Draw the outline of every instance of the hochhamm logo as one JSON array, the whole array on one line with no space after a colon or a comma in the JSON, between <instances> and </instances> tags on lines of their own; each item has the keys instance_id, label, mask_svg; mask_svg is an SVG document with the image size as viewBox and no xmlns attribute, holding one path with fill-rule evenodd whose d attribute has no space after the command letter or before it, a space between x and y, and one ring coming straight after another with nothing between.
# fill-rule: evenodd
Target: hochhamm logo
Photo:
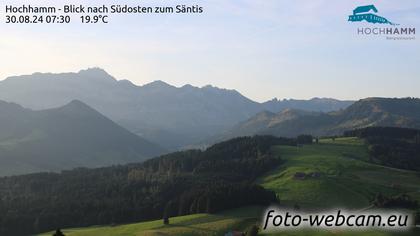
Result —
<instances>
[{"instance_id":1,"label":"hochhamm logo","mask_svg":"<svg viewBox=\"0 0 420 236\"><path fill-rule=\"evenodd\" d=\"M373 5L367 5L365 6L358 6L353 10L353 14L349 16L348 21L351 22L360 24L365 21L367 23L371 24L375 24L390 25L387 27L383 26L373 27L365 27L357 29L357 35L385 35L387 40L415 40L416 28L404 27L396 27L400 24L396 24L390 21L386 18L377 14L379 10Z\"/></svg>"},{"instance_id":2,"label":"hochhamm logo","mask_svg":"<svg viewBox=\"0 0 420 236\"><path fill-rule=\"evenodd\" d=\"M349 21L355 22L359 22L364 20L370 23L378 23L383 24L398 25L389 21L385 18L372 13L378 13L378 12L377 8L373 5L369 5L367 6L360 6L353 10L353 15L349 15Z\"/></svg>"}]
</instances>

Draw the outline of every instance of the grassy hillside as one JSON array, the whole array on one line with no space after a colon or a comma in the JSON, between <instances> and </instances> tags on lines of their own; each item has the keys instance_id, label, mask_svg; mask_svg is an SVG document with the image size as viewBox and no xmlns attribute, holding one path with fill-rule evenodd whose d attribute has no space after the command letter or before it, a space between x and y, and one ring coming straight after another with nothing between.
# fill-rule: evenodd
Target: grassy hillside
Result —
<instances>
[{"instance_id":1,"label":"grassy hillside","mask_svg":"<svg viewBox=\"0 0 420 236\"><path fill-rule=\"evenodd\" d=\"M162 225L162 220L144 222L140 223L116 226L96 227L68 229L61 231L67 236L95 236L99 235L104 236L181 236L208 235L212 235L219 236L231 230L238 230L244 232L253 224L258 221L262 209L258 207L248 207L229 211L218 214L197 214L171 218L170 225L166 226ZM306 230L304 231L282 232L278 234L262 234L260 235L281 236L333 236L337 235L342 236L358 236L362 235L377 236L392 236L396 233L384 232L375 232L371 231L362 233L358 232L319 231L310 231ZM397 234L403 236L413 236L418 235L418 231ZM38 236L51 236L55 232L47 232Z\"/></svg>"},{"instance_id":2,"label":"grassy hillside","mask_svg":"<svg viewBox=\"0 0 420 236\"><path fill-rule=\"evenodd\" d=\"M372 164L365 162L368 158L366 147L361 139L354 138L339 138L334 140L330 139L322 139L319 144L308 145L298 148L294 147L278 146L273 148L286 160L285 165L258 180L264 187L275 191L283 204L289 206L297 204L304 209L313 208L325 209L332 206L351 208L362 208L369 207L370 201L376 193L380 192L386 195L393 195L401 193L408 193L413 197L420 200L420 178L417 172L395 169ZM396 235L419 235L420 231L416 231L400 234L393 232L369 232L307 231L283 232L277 235L288 236L310 235L319 236L340 235L344 236L363 235L381 236ZM311 173L320 173L319 177L308 177L304 179L298 179L294 177L296 172Z\"/></svg>"},{"instance_id":3,"label":"grassy hillside","mask_svg":"<svg viewBox=\"0 0 420 236\"><path fill-rule=\"evenodd\" d=\"M401 193L408 193L420 201L420 177L417 172L401 170L367 163L368 157L367 150L362 140L354 138L321 139L319 144L307 145L301 147L283 146L274 146L273 150L278 153L285 162L282 166L258 179L258 182L266 188L275 191L283 205L290 206L297 204L303 209L318 208L323 210L329 207L336 206L361 209L370 206L370 201L376 193L380 192L386 195L393 195ZM63 230L65 234L70 236L87 235L196 235L221 235L225 232L232 229L244 231L261 218L261 208L249 207L217 214L200 214L171 218L171 225L164 227L161 220L113 227L96 227L79 229ZM338 235L342 236L365 235L380 236L403 235L420 235L419 230L401 234L393 232L377 231L365 232L317 231L305 231L284 232L269 235L294 236L327 236ZM315 174L301 179L295 177L296 173ZM53 235L49 233L42 235Z\"/></svg>"},{"instance_id":4,"label":"grassy hillside","mask_svg":"<svg viewBox=\"0 0 420 236\"><path fill-rule=\"evenodd\" d=\"M162 220L152 221L140 223L117 226L81 228L77 229L70 229L61 231L67 236L95 236L99 235L104 236L141 236L164 235L175 235L179 236L196 235L222 235L231 230L240 230L244 231L250 225L255 224L262 211L261 207L247 207L224 212L217 214L197 214L170 218L170 225L167 226L163 225ZM54 232L48 232L39 236L51 236Z\"/></svg>"},{"instance_id":5,"label":"grassy hillside","mask_svg":"<svg viewBox=\"0 0 420 236\"><path fill-rule=\"evenodd\" d=\"M372 164L365 162L368 158L366 147L360 139L352 138L339 138L334 141L330 139L320 140L320 144L307 145L299 148L295 147L278 146L273 148L276 152L281 153L282 158L287 162L278 169L258 180L266 188L275 191L283 204L292 206L297 204L305 208L323 208L337 206L344 206L348 208L362 208L370 205L370 200L379 192L388 195L394 195L400 193L414 193L420 190L420 178L418 173L414 172L390 168ZM316 173L317 177L308 177L304 179L295 178L296 173Z\"/></svg>"},{"instance_id":6,"label":"grassy hillside","mask_svg":"<svg viewBox=\"0 0 420 236\"><path fill-rule=\"evenodd\" d=\"M314 236L418 236L420 233L418 230L410 232L399 233L393 232L368 231L357 232L353 232L349 231L350 232L338 231L311 231L307 230L309 231L298 231L286 232L282 232L278 234L268 234L266 235L275 236L309 236L307 235Z\"/></svg>"}]
</instances>

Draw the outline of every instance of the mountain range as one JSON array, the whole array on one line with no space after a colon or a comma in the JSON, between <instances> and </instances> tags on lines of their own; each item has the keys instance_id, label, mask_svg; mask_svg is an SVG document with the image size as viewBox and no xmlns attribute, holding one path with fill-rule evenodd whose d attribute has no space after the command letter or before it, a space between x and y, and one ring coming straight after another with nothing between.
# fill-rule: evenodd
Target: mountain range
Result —
<instances>
[{"instance_id":1,"label":"mountain range","mask_svg":"<svg viewBox=\"0 0 420 236\"><path fill-rule=\"evenodd\" d=\"M56 171L80 167L96 167L142 161L169 151L181 148L203 146L236 137L268 134L277 136L292 137L302 134L309 134L317 136L341 135L343 131L372 126L389 126L413 128L420 128L420 99L412 98L366 98L356 102L322 98L316 98L309 100L273 100L262 103L255 102L236 91L207 86L200 88L189 85L177 87L158 81L141 86L137 86L128 81L118 81L103 70L96 68L73 73L47 74L38 73L24 76L10 77L0 83L0 175L9 175L42 171Z\"/></svg>"},{"instance_id":2,"label":"mountain range","mask_svg":"<svg viewBox=\"0 0 420 236\"><path fill-rule=\"evenodd\" d=\"M341 135L343 131L373 126L403 127L410 128L420 128L420 99L414 98L367 98L358 101L347 108L338 111L328 112L314 112L292 109L287 109L277 113L267 111L261 112L249 119L240 123L224 133L217 139L228 139L232 137L253 135L260 134L268 134L286 137L293 137L300 134L310 134L316 136L324 136Z\"/></svg>"},{"instance_id":3,"label":"mountain range","mask_svg":"<svg viewBox=\"0 0 420 236\"><path fill-rule=\"evenodd\" d=\"M34 110L47 109L62 106L76 99L85 103L132 132L146 139L170 149L174 150L197 142L220 133L264 110L278 112L288 108L327 112L346 108L354 102L350 101L342 101L324 98L316 98L309 100L280 100L274 99L264 103L255 102L234 90L221 89L213 86L196 87L189 85L178 87L173 86L161 81L157 81L141 86L137 86L126 80L117 80L102 69L94 68L74 73L63 73L59 74L45 73L10 77L0 82L0 100L13 102Z\"/></svg>"},{"instance_id":4,"label":"mountain range","mask_svg":"<svg viewBox=\"0 0 420 236\"><path fill-rule=\"evenodd\" d=\"M24 108L17 104L0 101L0 176L11 175L43 171L57 171L79 167L97 167L134 162L140 162L146 159L163 153L164 149L131 133L80 101L75 100L62 107L37 111Z\"/></svg>"}]
</instances>

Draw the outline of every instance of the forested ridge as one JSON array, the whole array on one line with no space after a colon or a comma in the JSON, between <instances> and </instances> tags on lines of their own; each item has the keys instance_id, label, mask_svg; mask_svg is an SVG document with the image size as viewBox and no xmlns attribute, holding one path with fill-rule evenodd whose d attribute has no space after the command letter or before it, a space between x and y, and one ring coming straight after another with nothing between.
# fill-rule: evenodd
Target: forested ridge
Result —
<instances>
[{"instance_id":1,"label":"forested ridge","mask_svg":"<svg viewBox=\"0 0 420 236\"><path fill-rule=\"evenodd\" d=\"M354 130L345 132L345 136L354 136L365 139L368 149L371 162L375 162L379 164L396 168L420 171L420 130L407 128L389 127L369 127L367 128Z\"/></svg>"},{"instance_id":2,"label":"forested ridge","mask_svg":"<svg viewBox=\"0 0 420 236\"><path fill-rule=\"evenodd\" d=\"M281 164L281 158L270 151L272 145L296 145L296 140L292 139L276 138L269 135L238 138L217 144L204 151L198 150L191 150L165 155L142 163L96 169L77 169L60 173L43 173L0 178L0 235L26 235L61 228L117 224L162 218L163 215L172 216L204 212L210 213L231 208L254 204L269 204L277 201L274 193L254 184L254 180L263 173Z\"/></svg>"}]
</instances>

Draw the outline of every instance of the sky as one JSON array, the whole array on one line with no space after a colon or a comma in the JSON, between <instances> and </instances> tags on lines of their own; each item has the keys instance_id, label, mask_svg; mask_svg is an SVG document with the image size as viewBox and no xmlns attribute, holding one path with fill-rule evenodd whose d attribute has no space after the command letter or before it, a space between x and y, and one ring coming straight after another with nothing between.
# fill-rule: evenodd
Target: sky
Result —
<instances>
[{"instance_id":1,"label":"sky","mask_svg":"<svg viewBox=\"0 0 420 236\"><path fill-rule=\"evenodd\" d=\"M15 75L31 74L35 72L73 72L92 67L102 68L119 80L126 79L140 86L158 79L176 86L188 84L201 87L209 84L218 87L238 90L242 94L256 101L265 101L276 97L280 99L286 98L307 99L314 97L328 97L340 99L357 99L376 96L385 97L420 97L420 39L395 41L386 40L384 36L367 36L357 35L357 27L379 27L368 23L351 23L346 20L356 6L375 4L379 14L401 25L397 27L415 27L420 32L420 0L293 0L229 0L197 0L193 1L179 0L168 1L162 0L105 0L101 1L87 0L52 1L38 0L1 0L0 7L0 79ZM110 15L109 24L84 25L79 22L79 15L72 15L72 23L67 25L55 24L5 24L5 5L61 6L65 4L103 5L121 4L151 6L186 4L203 6L203 14L131 15Z\"/></svg>"}]
</instances>

